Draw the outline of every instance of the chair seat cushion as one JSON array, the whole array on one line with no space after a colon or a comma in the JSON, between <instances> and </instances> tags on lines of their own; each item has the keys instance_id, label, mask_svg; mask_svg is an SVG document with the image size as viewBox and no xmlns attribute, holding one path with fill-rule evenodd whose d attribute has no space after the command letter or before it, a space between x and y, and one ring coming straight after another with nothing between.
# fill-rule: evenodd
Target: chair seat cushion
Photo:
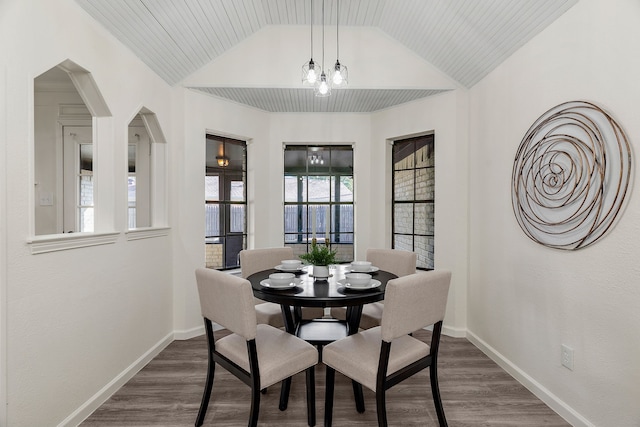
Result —
<instances>
[{"instance_id":1,"label":"chair seat cushion","mask_svg":"<svg viewBox=\"0 0 640 427\"><path fill-rule=\"evenodd\" d=\"M263 302L255 306L257 323L260 324L267 324L279 328L284 326L284 320L282 314L281 307L279 304L268 302ZM306 320L318 318L322 318L324 314L324 309L321 307L302 307L302 318Z\"/></svg>"},{"instance_id":2,"label":"chair seat cushion","mask_svg":"<svg viewBox=\"0 0 640 427\"><path fill-rule=\"evenodd\" d=\"M382 302L377 302L373 303L363 305L363 310L361 319L360 324L360 328L364 329L368 329L376 327L381 325L382 316L384 305Z\"/></svg>"},{"instance_id":3,"label":"chair seat cushion","mask_svg":"<svg viewBox=\"0 0 640 427\"><path fill-rule=\"evenodd\" d=\"M317 364L318 360L318 353L315 347L305 341L272 326L263 324L258 324L257 329L256 344L260 374L260 388L268 387ZM215 341L215 350L249 372L250 370L247 347L247 341L239 335L232 334Z\"/></svg>"},{"instance_id":4,"label":"chair seat cushion","mask_svg":"<svg viewBox=\"0 0 640 427\"><path fill-rule=\"evenodd\" d=\"M256 319L258 324L267 324L276 327L284 327L284 320L282 314L281 307L279 304L268 302L263 302L255 305L256 315Z\"/></svg>"},{"instance_id":5,"label":"chair seat cushion","mask_svg":"<svg viewBox=\"0 0 640 427\"><path fill-rule=\"evenodd\" d=\"M371 390L376 391L376 380L381 347L381 327L375 327L332 343L324 347L323 354L323 362L337 371L355 380ZM387 371L387 376L416 361L429 355L430 351L429 345L413 337L406 335L393 340L391 347L389 364Z\"/></svg>"},{"instance_id":6,"label":"chair seat cushion","mask_svg":"<svg viewBox=\"0 0 640 427\"><path fill-rule=\"evenodd\" d=\"M374 302L376 303L364 304L361 319L359 326L362 329L369 329L381 325L382 314L384 306L382 302ZM346 307L331 307L330 313L332 317L341 320L346 320Z\"/></svg>"}]
</instances>

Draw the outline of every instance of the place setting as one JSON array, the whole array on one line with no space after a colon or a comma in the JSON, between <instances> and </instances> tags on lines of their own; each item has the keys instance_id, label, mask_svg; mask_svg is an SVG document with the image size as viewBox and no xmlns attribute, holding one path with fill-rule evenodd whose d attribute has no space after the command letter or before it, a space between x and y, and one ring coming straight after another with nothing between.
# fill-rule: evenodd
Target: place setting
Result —
<instances>
[{"instance_id":1,"label":"place setting","mask_svg":"<svg viewBox=\"0 0 640 427\"><path fill-rule=\"evenodd\" d=\"M346 273L345 278L337 281L338 284L343 286L345 290L352 291L366 291L375 289L382 285L381 284L380 280L372 279L371 274L363 273Z\"/></svg>"},{"instance_id":2,"label":"place setting","mask_svg":"<svg viewBox=\"0 0 640 427\"><path fill-rule=\"evenodd\" d=\"M379 268L372 265L372 263L368 261L353 261L348 269L349 272L356 273L363 273L374 274L379 271Z\"/></svg>"},{"instance_id":3,"label":"place setting","mask_svg":"<svg viewBox=\"0 0 640 427\"><path fill-rule=\"evenodd\" d=\"M268 278L260 281L260 285L264 288L271 290L278 291L295 289L299 285L302 283L302 279L295 277L295 274L291 273L271 273Z\"/></svg>"},{"instance_id":4,"label":"place setting","mask_svg":"<svg viewBox=\"0 0 640 427\"><path fill-rule=\"evenodd\" d=\"M306 273L306 265L302 263L303 262L299 260L295 260L282 260L280 264L274 267L277 271L288 273L292 273L297 275Z\"/></svg>"}]
</instances>

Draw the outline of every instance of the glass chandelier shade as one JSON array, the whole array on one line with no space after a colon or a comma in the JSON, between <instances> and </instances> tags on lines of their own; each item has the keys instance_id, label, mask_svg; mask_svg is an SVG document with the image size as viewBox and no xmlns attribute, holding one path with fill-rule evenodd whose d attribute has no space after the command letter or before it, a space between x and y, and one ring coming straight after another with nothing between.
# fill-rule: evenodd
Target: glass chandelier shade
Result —
<instances>
[{"instance_id":1,"label":"glass chandelier shade","mask_svg":"<svg viewBox=\"0 0 640 427\"><path fill-rule=\"evenodd\" d=\"M303 65L302 70L302 81L304 85L309 86L314 86L318 79L321 71L319 66L313 61L313 57L308 62Z\"/></svg>"},{"instance_id":2,"label":"glass chandelier shade","mask_svg":"<svg viewBox=\"0 0 640 427\"><path fill-rule=\"evenodd\" d=\"M316 97L325 97L330 96L331 92L331 85L327 78L326 73L325 75L324 70L321 74L314 87L314 92Z\"/></svg>"},{"instance_id":3,"label":"glass chandelier shade","mask_svg":"<svg viewBox=\"0 0 640 427\"><path fill-rule=\"evenodd\" d=\"M331 80L333 88L339 88L347 86L348 82L348 71L347 67L343 65L337 60L334 67Z\"/></svg>"}]
</instances>

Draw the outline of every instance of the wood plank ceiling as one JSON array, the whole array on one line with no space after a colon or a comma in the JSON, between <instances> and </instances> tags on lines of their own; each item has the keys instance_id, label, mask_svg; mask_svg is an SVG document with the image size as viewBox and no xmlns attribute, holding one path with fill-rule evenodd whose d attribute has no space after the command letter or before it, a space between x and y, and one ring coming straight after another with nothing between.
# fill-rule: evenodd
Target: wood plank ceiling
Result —
<instances>
[{"instance_id":1,"label":"wood plank ceiling","mask_svg":"<svg viewBox=\"0 0 640 427\"><path fill-rule=\"evenodd\" d=\"M470 88L523 45L573 6L579 0L341 0L340 5L340 26L376 27L411 50L465 88ZM310 0L76 0L76 2L169 84L175 85L263 27L275 25L310 25ZM427 87L420 89L342 89L339 94L320 101L308 101L308 92L296 88L207 87L193 89L267 111L282 112L332 111L337 112L370 112L438 93L443 90ZM336 25L337 0L325 0L326 25ZM320 25L321 0L315 0L314 25Z\"/></svg>"}]
</instances>

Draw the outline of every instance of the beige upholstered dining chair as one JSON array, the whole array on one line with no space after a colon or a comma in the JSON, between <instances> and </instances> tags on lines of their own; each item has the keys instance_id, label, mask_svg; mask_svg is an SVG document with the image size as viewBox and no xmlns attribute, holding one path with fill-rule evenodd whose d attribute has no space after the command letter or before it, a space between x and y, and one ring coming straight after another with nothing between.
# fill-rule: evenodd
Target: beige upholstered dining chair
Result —
<instances>
[{"instance_id":1,"label":"beige upholstered dining chair","mask_svg":"<svg viewBox=\"0 0 640 427\"><path fill-rule=\"evenodd\" d=\"M332 419L335 370L343 374L375 392L377 409L378 423L380 427L387 426L385 392L391 387L429 366L432 395L440 427L447 425L438 385L437 370L438 351L442 326L447 302L451 273L446 271L432 271L418 273L391 280L387 284L385 294L385 306L380 326L365 330L325 346L323 354L323 363L327 366L326 375L325 426L331 426ZM433 330L430 344L421 341L408 334L433 324Z\"/></svg>"},{"instance_id":2,"label":"beige upholstered dining chair","mask_svg":"<svg viewBox=\"0 0 640 427\"><path fill-rule=\"evenodd\" d=\"M258 421L261 390L283 380L283 386L280 398L280 410L286 410L289 390L284 386L285 380L302 371L306 371L308 426L315 426L315 380L314 367L318 361L318 351L309 343L277 328L264 324L257 324L256 312L251 285L247 280L211 269L200 268L195 271L202 313L204 320L208 345L208 369L205 387L195 426L201 426L204 420L211 395L214 377L215 366L216 362L251 387L252 393L249 426L256 426ZM212 321L229 330L233 333L217 340L214 336Z\"/></svg>"},{"instance_id":3,"label":"beige upholstered dining chair","mask_svg":"<svg viewBox=\"0 0 640 427\"><path fill-rule=\"evenodd\" d=\"M417 256L415 252L392 249L367 249L366 254L366 260L372 263L372 265L400 277L416 273L416 268ZM360 328L367 329L380 325L384 306L383 302L376 302L364 305L360 324ZM346 307L334 307L330 312L332 317L343 320L346 319Z\"/></svg>"},{"instance_id":4,"label":"beige upholstered dining chair","mask_svg":"<svg viewBox=\"0 0 640 427\"><path fill-rule=\"evenodd\" d=\"M242 250L239 254L240 258L241 275L245 279L256 272L271 269L280 264L282 260L293 259L297 259L294 254L293 249L289 247L283 247L279 248L269 248ZM255 298L257 320L259 324L268 324L277 327L284 327L284 321L280 305L270 302L266 302ZM319 318L323 316L324 312L322 308L304 308L302 311L303 318L308 319Z\"/></svg>"}]
</instances>

